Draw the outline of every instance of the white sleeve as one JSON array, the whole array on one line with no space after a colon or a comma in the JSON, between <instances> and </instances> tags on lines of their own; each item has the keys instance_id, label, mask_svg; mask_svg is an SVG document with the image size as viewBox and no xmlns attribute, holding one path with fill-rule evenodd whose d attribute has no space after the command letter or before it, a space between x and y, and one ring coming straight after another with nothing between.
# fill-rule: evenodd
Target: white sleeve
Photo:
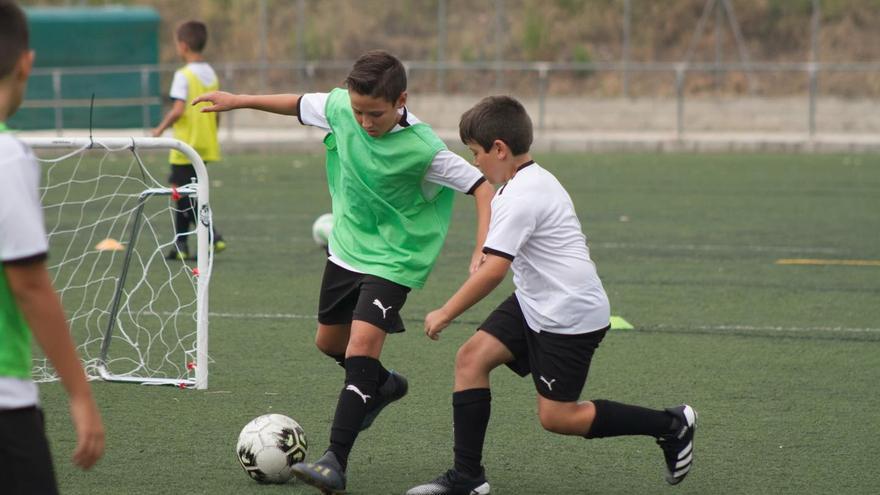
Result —
<instances>
[{"instance_id":1,"label":"white sleeve","mask_svg":"<svg viewBox=\"0 0 880 495\"><path fill-rule=\"evenodd\" d=\"M445 186L457 191L465 193L472 193L475 187L485 180L483 176L477 168L458 155L448 150L441 150L435 156L425 176L425 181Z\"/></svg>"},{"instance_id":2,"label":"white sleeve","mask_svg":"<svg viewBox=\"0 0 880 495\"><path fill-rule=\"evenodd\" d=\"M14 143L21 146L22 150L4 158L0 163L0 261L12 261L45 254L48 249L48 242L46 237L42 210L38 192L40 172L39 166L34 158L21 143Z\"/></svg>"},{"instance_id":3,"label":"white sleeve","mask_svg":"<svg viewBox=\"0 0 880 495\"><path fill-rule=\"evenodd\" d=\"M188 83L186 78L180 70L175 72L169 93L169 97L173 99L186 101L188 94Z\"/></svg>"},{"instance_id":4,"label":"white sleeve","mask_svg":"<svg viewBox=\"0 0 880 495\"><path fill-rule=\"evenodd\" d=\"M298 103L298 118L301 124L317 127L327 131L331 131L326 117L325 108L329 93L308 93L300 96Z\"/></svg>"},{"instance_id":5,"label":"white sleeve","mask_svg":"<svg viewBox=\"0 0 880 495\"><path fill-rule=\"evenodd\" d=\"M495 197L492 202L490 224L486 240L482 252L504 257L512 261L535 229L536 223L536 217L532 206L529 202L515 197L503 196L503 189Z\"/></svg>"}]
</instances>

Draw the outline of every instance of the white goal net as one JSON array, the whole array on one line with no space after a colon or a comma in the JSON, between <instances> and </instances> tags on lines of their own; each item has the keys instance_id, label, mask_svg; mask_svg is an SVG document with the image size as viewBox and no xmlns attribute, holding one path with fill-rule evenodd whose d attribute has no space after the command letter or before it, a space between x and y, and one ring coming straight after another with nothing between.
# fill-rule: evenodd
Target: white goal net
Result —
<instances>
[{"instance_id":1,"label":"white goal net","mask_svg":"<svg viewBox=\"0 0 880 495\"><path fill-rule=\"evenodd\" d=\"M68 318L71 330L89 377L113 381L173 385L190 388L207 389L208 363L208 290L213 257L208 178L203 161L191 147L177 140L164 138L25 138L42 164L41 198L49 242L48 266ZM165 183L168 171L167 152L175 148L191 158L198 181L178 188L171 188ZM38 382L58 379L46 359L37 355L32 373ZM196 220L187 233L176 234L174 223L181 203ZM195 258L174 258L179 241L187 241ZM165 151L160 156L147 150Z\"/></svg>"}]
</instances>

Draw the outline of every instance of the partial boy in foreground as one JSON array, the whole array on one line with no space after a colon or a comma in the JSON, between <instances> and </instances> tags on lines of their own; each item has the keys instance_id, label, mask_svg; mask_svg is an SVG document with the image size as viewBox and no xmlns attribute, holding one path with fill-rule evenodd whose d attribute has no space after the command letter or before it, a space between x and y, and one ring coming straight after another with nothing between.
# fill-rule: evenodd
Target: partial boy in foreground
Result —
<instances>
[{"instance_id":1,"label":"partial boy in foreground","mask_svg":"<svg viewBox=\"0 0 880 495\"><path fill-rule=\"evenodd\" d=\"M431 482L409 489L407 495L484 495L491 492L481 461L484 440L490 415L490 371L504 364L521 376L531 374L538 397L538 414L542 427L554 433L582 436L589 439L626 435L644 435L654 437L663 450L667 467L666 482L677 485L691 468L696 412L689 404L661 411L604 400L577 402L585 384L592 356L610 327L610 305L592 260L570 196L555 177L531 159L532 123L522 105L511 97L497 96L485 98L461 117L460 138L474 154L474 162L492 184L501 185L492 201L490 227L483 250L487 258L446 303L426 316L424 326L427 336L435 341L452 320L489 294L513 269L515 292L488 316L477 332L462 345L456 356L453 402L454 447L454 467Z\"/></svg>"},{"instance_id":2,"label":"partial boy in foreground","mask_svg":"<svg viewBox=\"0 0 880 495\"><path fill-rule=\"evenodd\" d=\"M33 52L28 49L28 31L25 16L18 6L7 0L0 0L0 264L0 401L0 493L13 495L56 494L57 487L36 384L31 379L31 337L32 333L57 372L69 396L71 417L77 434L77 445L72 459L83 469L89 469L104 453L105 432L95 401L71 339L63 309L55 292L45 263L48 248L39 193L40 168L30 148L10 134L5 124L21 104L34 58Z\"/></svg>"}]
</instances>

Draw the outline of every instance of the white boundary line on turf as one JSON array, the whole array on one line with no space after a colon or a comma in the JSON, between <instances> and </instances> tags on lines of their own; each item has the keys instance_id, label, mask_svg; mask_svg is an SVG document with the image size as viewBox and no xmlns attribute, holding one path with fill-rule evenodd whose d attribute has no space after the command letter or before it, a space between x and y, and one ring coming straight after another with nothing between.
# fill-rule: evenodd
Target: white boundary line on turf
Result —
<instances>
[{"instance_id":1,"label":"white boundary line on turf","mask_svg":"<svg viewBox=\"0 0 880 495\"><path fill-rule=\"evenodd\" d=\"M277 313L216 313L213 312L209 313L211 317L227 318L244 319L248 318L263 319L308 319L317 320L317 315L306 315Z\"/></svg>"},{"instance_id":2,"label":"white boundary line on turf","mask_svg":"<svg viewBox=\"0 0 880 495\"><path fill-rule=\"evenodd\" d=\"M693 330L724 331L761 331L784 332L811 332L856 333L880 333L880 328L820 327L790 327L768 326L732 325L691 325L687 326L659 324L660 325L645 325L643 329L672 330L676 329ZM282 313L217 313L211 312L209 316L219 318L252 319L286 319L317 320L317 315L306 315ZM636 324L636 329L640 328Z\"/></svg>"},{"instance_id":3,"label":"white boundary line on turf","mask_svg":"<svg viewBox=\"0 0 880 495\"><path fill-rule=\"evenodd\" d=\"M796 253L801 252L808 253L839 254L847 252L839 248L821 247L766 246L744 245L696 244L653 244L631 243L605 242L588 243L592 247L611 249L644 249L666 251L727 251L776 252Z\"/></svg>"},{"instance_id":4,"label":"white boundary line on turf","mask_svg":"<svg viewBox=\"0 0 880 495\"><path fill-rule=\"evenodd\" d=\"M643 329L650 330L654 329L663 330L675 330L679 329L690 330L731 331L761 331L784 332L809 332L854 333L880 333L880 328L860 328L838 327L790 327L768 326L730 325L692 325L688 326L660 324L658 325L646 325Z\"/></svg>"},{"instance_id":5,"label":"white boundary line on turf","mask_svg":"<svg viewBox=\"0 0 880 495\"><path fill-rule=\"evenodd\" d=\"M828 247L765 246L745 245L697 244L654 244L607 242L590 242L589 247L596 249L640 249L662 251L701 251L705 252L722 251L755 252L788 253L811 253L829 255L849 254L848 250ZM247 243L276 241L280 239L310 239L312 234L297 229L289 228L281 232L281 236L242 236L228 235L224 237L228 240Z\"/></svg>"},{"instance_id":6,"label":"white boundary line on turf","mask_svg":"<svg viewBox=\"0 0 880 495\"><path fill-rule=\"evenodd\" d=\"M671 244L667 245L631 243L605 242L590 242L589 247L594 250L600 249L605 250L642 250L662 252L734 252L775 253L792 256L799 255L806 256L810 255L839 256L860 256L847 250L825 247L762 246L740 245L721 245L709 244L705 245L693 244ZM310 232L302 229L286 228L275 236L247 236L225 235L224 239L235 243L250 244L263 244L281 240L286 242L308 240L312 239Z\"/></svg>"}]
</instances>

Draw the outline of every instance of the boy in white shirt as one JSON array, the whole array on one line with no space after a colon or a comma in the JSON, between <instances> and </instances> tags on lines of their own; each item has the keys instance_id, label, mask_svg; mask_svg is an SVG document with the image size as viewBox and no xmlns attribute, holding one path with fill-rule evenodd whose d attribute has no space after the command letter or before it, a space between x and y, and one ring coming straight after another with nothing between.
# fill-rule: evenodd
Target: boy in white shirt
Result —
<instances>
[{"instance_id":1,"label":"boy in white shirt","mask_svg":"<svg viewBox=\"0 0 880 495\"><path fill-rule=\"evenodd\" d=\"M14 2L0 0L0 492L11 495L56 494L57 488L36 385L31 378L31 341L33 335L56 370L68 394L72 421L77 433L77 445L72 459L79 466L87 470L103 455L105 432L98 409L73 344L60 301L54 290L46 264L48 247L39 195L40 168L30 148L10 134L4 122L15 113L22 101L35 55L28 48L28 31L25 15Z\"/></svg>"},{"instance_id":2,"label":"boy in white shirt","mask_svg":"<svg viewBox=\"0 0 880 495\"><path fill-rule=\"evenodd\" d=\"M542 426L550 432L596 438L626 435L646 435L655 437L665 453L668 484L678 484L691 468L696 413L689 404L661 411L604 400L577 402L585 384L592 356L610 326L610 306L587 246L571 198L556 178L531 159L532 124L523 106L512 97L497 96L485 98L461 117L460 138L474 154L474 162L492 184L501 185L492 201L490 225L483 251L486 257L480 267L443 306L425 317L425 333L435 341L452 320L490 293L513 269L515 292L492 312L472 337L457 352L453 398L454 468L428 483L409 489L407 495L488 494L490 490L481 461L484 440L490 414L489 373L503 364L521 376L531 374L538 396L538 415Z\"/></svg>"}]
</instances>

